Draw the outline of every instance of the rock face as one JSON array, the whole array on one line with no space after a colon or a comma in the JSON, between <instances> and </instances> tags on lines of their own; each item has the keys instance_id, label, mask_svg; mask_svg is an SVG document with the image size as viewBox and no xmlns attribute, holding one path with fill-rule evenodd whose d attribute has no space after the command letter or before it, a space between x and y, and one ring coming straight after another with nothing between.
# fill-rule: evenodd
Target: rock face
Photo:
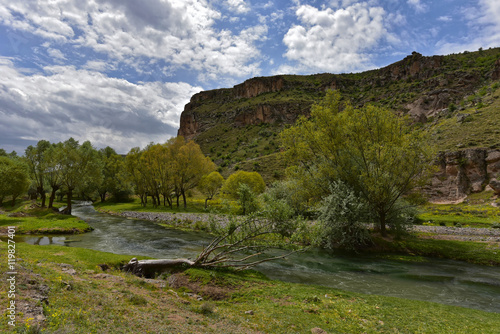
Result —
<instances>
[{"instance_id":1,"label":"rock face","mask_svg":"<svg viewBox=\"0 0 500 334\"><path fill-rule=\"evenodd\" d=\"M483 191L488 185L500 194L500 183L497 179L500 175L500 150L482 149L469 149L455 152L439 153L436 163L438 170L434 175L429 186L426 191L432 201L458 201L464 199L468 194Z\"/></svg>"},{"instance_id":2,"label":"rock face","mask_svg":"<svg viewBox=\"0 0 500 334\"><path fill-rule=\"evenodd\" d=\"M268 99L263 99L257 103L245 105L245 101L267 93L276 93L284 91L289 91L295 88L281 76L250 79L241 84L235 86L231 89L223 89L200 92L193 96L181 115L178 135L191 139L215 125L222 123L229 123L237 127L242 127L248 125L257 125L263 123L283 123L290 124L294 122L298 116L308 114L312 101L293 102Z\"/></svg>"}]
</instances>

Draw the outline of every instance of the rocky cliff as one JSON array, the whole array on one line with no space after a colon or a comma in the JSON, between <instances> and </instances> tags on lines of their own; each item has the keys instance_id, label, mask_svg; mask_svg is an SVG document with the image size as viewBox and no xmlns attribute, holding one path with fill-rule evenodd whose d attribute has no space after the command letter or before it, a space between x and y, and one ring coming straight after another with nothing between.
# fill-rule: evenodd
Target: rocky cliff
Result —
<instances>
[{"instance_id":1,"label":"rocky cliff","mask_svg":"<svg viewBox=\"0 0 500 334\"><path fill-rule=\"evenodd\" d=\"M459 201L463 199L471 193L478 192L485 190L493 190L500 195L500 190L498 178L500 175L500 150L484 149L466 149L461 151L451 152L441 152L436 159L436 165L438 169L432 178L429 186L426 191L432 201Z\"/></svg>"}]
</instances>

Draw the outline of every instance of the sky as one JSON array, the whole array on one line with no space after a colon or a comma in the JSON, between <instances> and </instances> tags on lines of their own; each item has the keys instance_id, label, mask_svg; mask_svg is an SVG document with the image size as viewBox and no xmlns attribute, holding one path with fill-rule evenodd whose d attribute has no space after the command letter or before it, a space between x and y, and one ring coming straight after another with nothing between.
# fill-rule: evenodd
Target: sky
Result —
<instances>
[{"instance_id":1,"label":"sky","mask_svg":"<svg viewBox=\"0 0 500 334\"><path fill-rule=\"evenodd\" d=\"M0 148L23 155L26 147L43 139L52 142L64 141L71 137L81 142L88 140L97 148L110 146L123 155L133 147L145 147L149 142L162 143L177 134L181 112L192 95L203 90L231 87L252 77L285 74L344 73L359 72L389 65L416 51L426 56L449 54L500 46L500 0L369 0L363 1L349 0L311 1L293 0L40 0L0 0Z\"/></svg>"}]
</instances>

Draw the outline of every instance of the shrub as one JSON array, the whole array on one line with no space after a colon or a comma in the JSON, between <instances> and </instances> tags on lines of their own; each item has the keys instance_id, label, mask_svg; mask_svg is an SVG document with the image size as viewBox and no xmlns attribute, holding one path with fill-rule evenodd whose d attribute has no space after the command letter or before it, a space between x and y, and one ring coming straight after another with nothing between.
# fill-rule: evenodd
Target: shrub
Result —
<instances>
[{"instance_id":1,"label":"shrub","mask_svg":"<svg viewBox=\"0 0 500 334\"><path fill-rule=\"evenodd\" d=\"M492 228L500 228L500 222L496 222L492 224L491 227Z\"/></svg>"},{"instance_id":2,"label":"shrub","mask_svg":"<svg viewBox=\"0 0 500 334\"><path fill-rule=\"evenodd\" d=\"M330 185L331 195L325 198L321 207L319 220L322 227L322 235L320 236L322 245L329 249L338 248L349 250L356 250L371 244L371 238L367 229L363 224L370 221L368 206L364 200L344 183L338 181Z\"/></svg>"}]
</instances>

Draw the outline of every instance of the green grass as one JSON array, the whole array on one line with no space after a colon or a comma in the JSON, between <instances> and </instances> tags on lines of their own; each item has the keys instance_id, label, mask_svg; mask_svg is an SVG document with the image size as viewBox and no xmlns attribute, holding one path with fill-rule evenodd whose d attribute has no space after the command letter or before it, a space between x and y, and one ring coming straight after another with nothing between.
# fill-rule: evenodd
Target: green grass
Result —
<instances>
[{"instance_id":1,"label":"green grass","mask_svg":"<svg viewBox=\"0 0 500 334\"><path fill-rule=\"evenodd\" d=\"M384 252L394 252L400 254L406 254L463 261L481 265L500 265L500 250L498 245L478 242L458 241L444 240L426 239L415 237L411 237L398 241L389 241L379 238L375 240L377 246L377 250L371 253L379 252L382 257Z\"/></svg>"},{"instance_id":2,"label":"green grass","mask_svg":"<svg viewBox=\"0 0 500 334\"><path fill-rule=\"evenodd\" d=\"M90 226L82 220L74 216L60 214L50 209L35 207L31 201L18 201L14 207L4 206L5 213L0 215L0 230L4 230L9 226L16 226L16 234L71 234L87 232L93 230Z\"/></svg>"},{"instance_id":3,"label":"green grass","mask_svg":"<svg viewBox=\"0 0 500 334\"><path fill-rule=\"evenodd\" d=\"M204 207L205 199L201 197L201 194L196 194L196 196L187 198L187 208L183 207L182 197L180 200L180 207L177 207L175 203L171 209L169 206L160 205L154 208L150 197L146 206L142 206L139 198L133 196L128 202L118 202L108 201L95 203L94 207L99 210L105 212L109 211L114 212L136 211L139 212L159 212L182 213L208 213L214 210L218 210L219 211L224 209L222 199L215 198L209 202L206 211Z\"/></svg>"},{"instance_id":4,"label":"green grass","mask_svg":"<svg viewBox=\"0 0 500 334\"><path fill-rule=\"evenodd\" d=\"M484 192L470 195L464 203L456 204L427 204L419 207L419 213L418 218L420 222L430 222L438 226L441 222L447 226L453 226L459 223L463 227L470 227L489 228L494 223L500 222L500 208L492 206L491 203L494 202L493 196L493 192Z\"/></svg>"},{"instance_id":5,"label":"green grass","mask_svg":"<svg viewBox=\"0 0 500 334\"><path fill-rule=\"evenodd\" d=\"M466 99L463 100L467 109L444 115L433 123L430 124L429 129L432 134L432 139L436 145L441 150L447 150L456 151L457 149L481 147L484 148L500 148L500 89L493 84L487 88L487 95L481 97L477 94L481 101L474 104ZM457 117L458 113L468 115L464 122L459 122Z\"/></svg>"},{"instance_id":6,"label":"green grass","mask_svg":"<svg viewBox=\"0 0 500 334\"><path fill-rule=\"evenodd\" d=\"M16 255L24 260L19 262L17 280L18 288L17 301L38 303L29 296L44 284L48 287L48 304L43 304L43 312L47 319L41 332L105 333L310 333L312 328L319 327L331 333L496 333L500 327L500 318L498 314L440 304L396 298L347 292L331 288L280 282L267 280L256 272L235 272L228 270L212 270L190 269L181 275L187 278L188 285L174 288L168 286L162 287L116 269L132 257L83 249L58 246L36 246L25 244L17 244ZM183 294L194 287L204 287L208 289L223 289L228 293L222 300L199 301ZM27 325L34 327L33 319L26 319L31 314L18 314L18 331L27 330ZM63 271L60 263L70 264L76 271L76 275L71 275ZM98 276L102 272L98 265L104 263L111 267L106 276ZM7 331L6 317L2 317L0 331ZM0 304L7 305L7 294L0 294ZM7 291L6 280L0 282L1 291ZM6 243L0 243L0 252L6 252ZM6 271L6 263L1 261L0 270Z\"/></svg>"}]
</instances>

